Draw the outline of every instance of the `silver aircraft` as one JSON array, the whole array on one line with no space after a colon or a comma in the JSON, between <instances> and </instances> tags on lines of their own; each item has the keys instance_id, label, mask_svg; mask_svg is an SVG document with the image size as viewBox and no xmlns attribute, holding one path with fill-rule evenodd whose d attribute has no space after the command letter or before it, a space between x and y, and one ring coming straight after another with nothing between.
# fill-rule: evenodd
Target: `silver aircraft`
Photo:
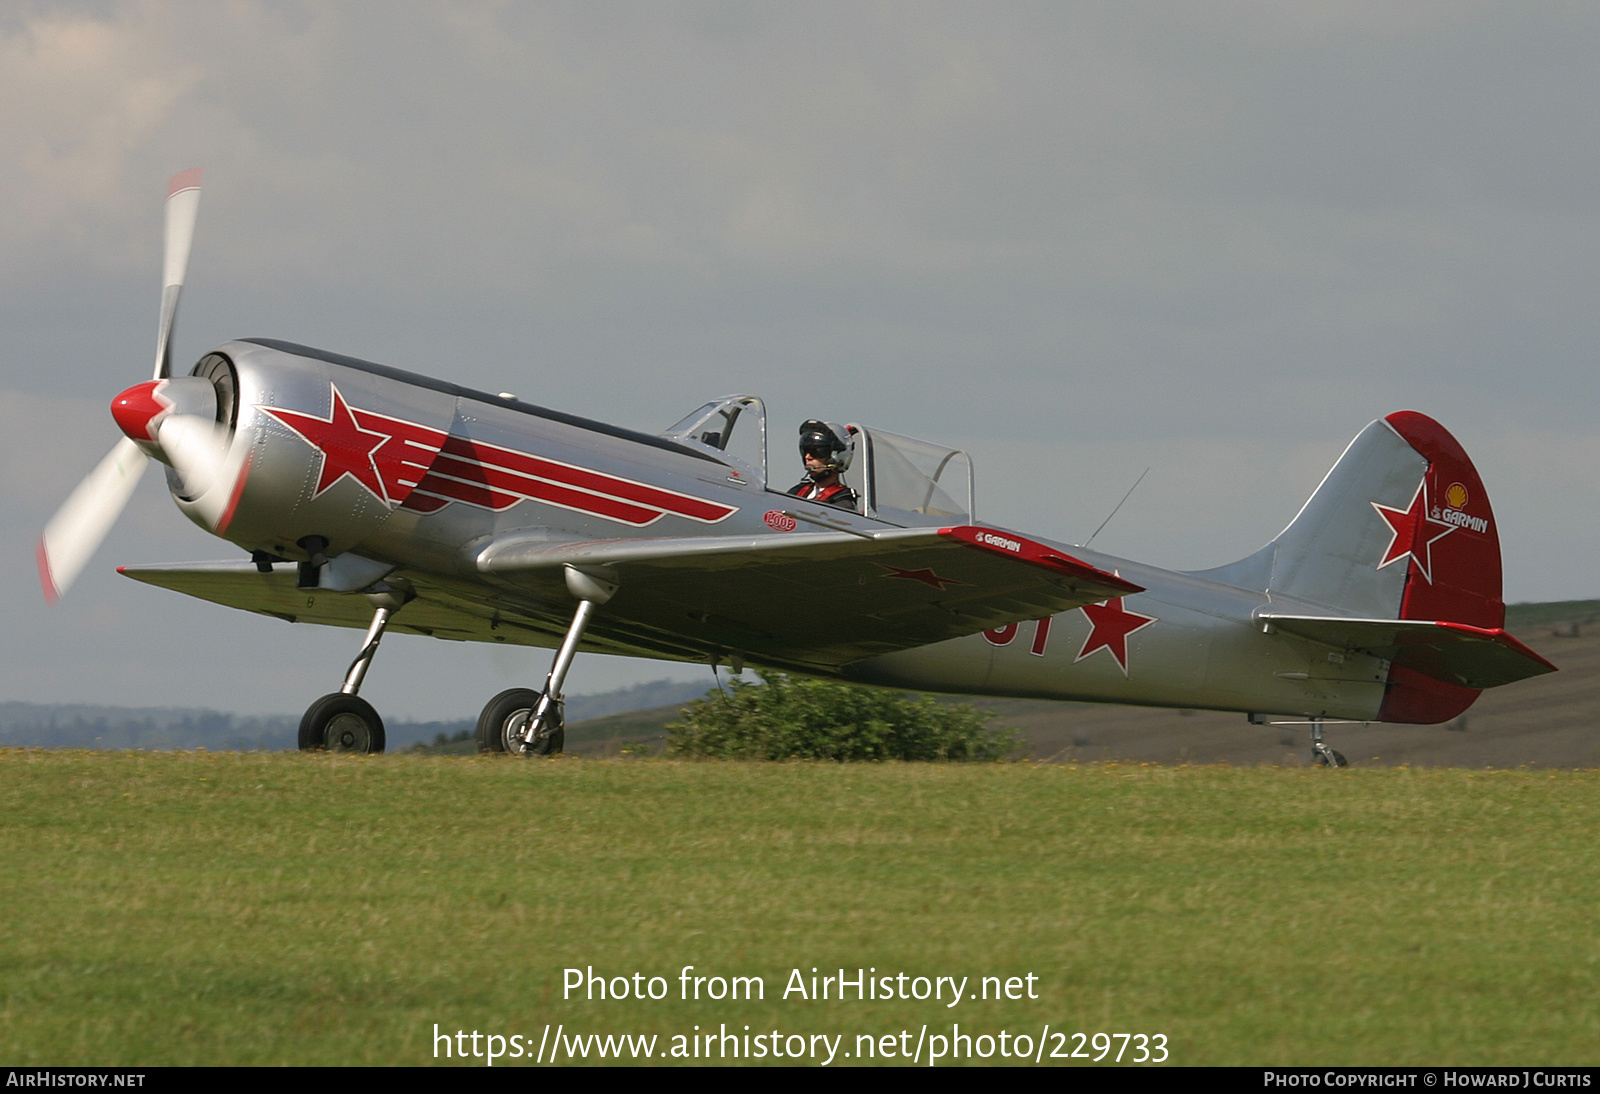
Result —
<instances>
[{"instance_id":1,"label":"silver aircraft","mask_svg":"<svg viewBox=\"0 0 1600 1094\"><path fill-rule=\"evenodd\" d=\"M1484 690L1555 669L1504 630L1498 533L1483 484L1459 443L1430 417L1403 410L1367 425L1280 536L1249 557L1214 570L1174 572L982 523L975 518L971 459L961 451L854 423L844 476L859 500L848 510L769 489L764 405L752 395L710 401L660 434L644 434L290 342L245 338L216 347L183 376L170 366L171 334L197 214L201 172L192 168L171 180L167 205L164 279L154 377L115 396L111 413L125 435L46 526L37 554L46 597L62 595L106 536L149 458L160 462L180 511L248 556L232 561L122 568L132 579L288 621L366 629L341 689L312 702L299 728L301 749L383 750L383 721L358 690L386 631L557 649L541 689L508 689L482 708L476 736L482 750L536 756L562 750L562 684L578 650L785 670L907 689L1240 711L1254 721L1307 723L1318 763L1343 765L1323 734L1324 721L1435 723L1456 717Z\"/></svg>"}]
</instances>

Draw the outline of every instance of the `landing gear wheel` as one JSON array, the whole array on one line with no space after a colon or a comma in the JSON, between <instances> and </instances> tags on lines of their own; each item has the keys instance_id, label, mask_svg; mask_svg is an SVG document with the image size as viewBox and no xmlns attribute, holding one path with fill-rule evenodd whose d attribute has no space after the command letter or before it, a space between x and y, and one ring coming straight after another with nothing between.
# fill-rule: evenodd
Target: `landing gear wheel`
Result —
<instances>
[{"instance_id":1,"label":"landing gear wheel","mask_svg":"<svg viewBox=\"0 0 1600 1094\"><path fill-rule=\"evenodd\" d=\"M1314 754L1314 762L1317 766L1342 768L1348 766L1346 758L1343 754L1330 748L1324 748Z\"/></svg>"},{"instance_id":2,"label":"landing gear wheel","mask_svg":"<svg viewBox=\"0 0 1600 1094\"><path fill-rule=\"evenodd\" d=\"M503 691L490 700L481 713L477 725L477 743L480 752L531 756L560 754L564 746L564 723L561 703L557 703L547 715L545 725L538 727L533 744L529 746L518 736L540 701L541 692L519 688Z\"/></svg>"},{"instance_id":3,"label":"landing gear wheel","mask_svg":"<svg viewBox=\"0 0 1600 1094\"><path fill-rule=\"evenodd\" d=\"M305 712L299 727L299 748L303 751L331 751L373 754L383 752L386 744L383 723L376 711L367 701L355 695L333 693L317 699Z\"/></svg>"}]
</instances>

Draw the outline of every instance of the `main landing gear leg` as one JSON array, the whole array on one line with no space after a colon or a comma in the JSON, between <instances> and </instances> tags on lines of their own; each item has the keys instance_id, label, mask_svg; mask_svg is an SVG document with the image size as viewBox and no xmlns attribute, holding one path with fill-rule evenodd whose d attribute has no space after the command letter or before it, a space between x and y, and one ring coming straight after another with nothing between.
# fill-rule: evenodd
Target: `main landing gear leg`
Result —
<instances>
[{"instance_id":1,"label":"main landing gear leg","mask_svg":"<svg viewBox=\"0 0 1600 1094\"><path fill-rule=\"evenodd\" d=\"M1330 767L1348 767L1346 757L1326 744L1325 740L1322 720L1313 718L1310 727L1312 746L1313 762L1319 766Z\"/></svg>"},{"instance_id":2,"label":"main landing gear leg","mask_svg":"<svg viewBox=\"0 0 1600 1094\"><path fill-rule=\"evenodd\" d=\"M305 711L299 730L299 748L303 751L347 751L363 753L382 753L385 747L385 735L382 720L370 703L359 697L359 689L376 653L384 632L392 616L406 602L406 598L395 592L368 593L368 598L374 607L374 615L361 650L350 666L341 690L319 698Z\"/></svg>"},{"instance_id":3,"label":"main landing gear leg","mask_svg":"<svg viewBox=\"0 0 1600 1094\"><path fill-rule=\"evenodd\" d=\"M554 659L541 693L526 689L509 689L492 698L481 712L477 727L478 749L483 752L504 752L525 756L560 754L564 746L563 685L584 633L596 609L614 595L618 584L609 572L589 572L567 564L564 575L569 592L580 602Z\"/></svg>"}]
</instances>

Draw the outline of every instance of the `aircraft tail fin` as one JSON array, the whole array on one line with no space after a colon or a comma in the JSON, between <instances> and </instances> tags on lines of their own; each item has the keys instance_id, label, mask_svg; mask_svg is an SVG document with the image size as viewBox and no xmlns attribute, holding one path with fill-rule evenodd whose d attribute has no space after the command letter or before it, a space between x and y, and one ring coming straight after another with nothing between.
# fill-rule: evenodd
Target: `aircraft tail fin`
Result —
<instances>
[{"instance_id":1,"label":"aircraft tail fin","mask_svg":"<svg viewBox=\"0 0 1600 1094\"><path fill-rule=\"evenodd\" d=\"M1432 418L1403 410L1371 424L1358 435L1293 521L1275 540L1269 591L1367 617L1442 620L1487 628L1500 628L1504 621L1499 540L1488 498L1475 467L1457 441Z\"/></svg>"},{"instance_id":2,"label":"aircraft tail fin","mask_svg":"<svg viewBox=\"0 0 1600 1094\"><path fill-rule=\"evenodd\" d=\"M1504 618L1500 550L1494 517L1479 475L1460 444L1436 421L1418 412L1400 411L1372 423L1356 437L1288 527L1262 551L1212 575L1265 590L1273 602L1298 601L1298 611L1325 607L1330 617L1431 622L1502 633ZM1479 692L1437 658L1404 656L1390 649L1380 655L1391 661L1387 692L1379 716L1383 721L1433 723L1454 717L1473 703Z\"/></svg>"}]
</instances>

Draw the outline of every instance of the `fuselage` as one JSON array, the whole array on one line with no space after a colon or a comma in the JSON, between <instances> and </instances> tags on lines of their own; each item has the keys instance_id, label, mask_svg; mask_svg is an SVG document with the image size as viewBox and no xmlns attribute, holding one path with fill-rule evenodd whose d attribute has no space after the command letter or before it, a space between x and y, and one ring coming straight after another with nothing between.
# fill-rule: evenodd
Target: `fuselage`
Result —
<instances>
[{"instance_id":1,"label":"fuselage","mask_svg":"<svg viewBox=\"0 0 1600 1094\"><path fill-rule=\"evenodd\" d=\"M655 436L555 412L510 396L498 396L291 344L247 339L225 344L202 362L219 381L218 419L227 427L237 472L225 504L184 497L174 478L174 497L193 521L251 553L292 561L349 553L404 573L425 574L466 596L548 624L553 645L571 603L478 567L479 551L499 538L546 536L554 543L716 535L765 535L796 529L883 531L896 523L787 496L785 473L769 490L764 469L691 437ZM1141 586L1144 593L835 667L809 663L801 650L741 649L739 632L718 633L714 622L678 634L646 633L628 619L626 589L591 622L585 648L687 660L735 654L753 663L908 689L1212 709L1363 720L1377 716L1389 663L1276 633L1256 620L1256 612L1297 607L1250 585L1249 565L1205 573L1176 572L1029 535L1031 539Z\"/></svg>"}]
</instances>

